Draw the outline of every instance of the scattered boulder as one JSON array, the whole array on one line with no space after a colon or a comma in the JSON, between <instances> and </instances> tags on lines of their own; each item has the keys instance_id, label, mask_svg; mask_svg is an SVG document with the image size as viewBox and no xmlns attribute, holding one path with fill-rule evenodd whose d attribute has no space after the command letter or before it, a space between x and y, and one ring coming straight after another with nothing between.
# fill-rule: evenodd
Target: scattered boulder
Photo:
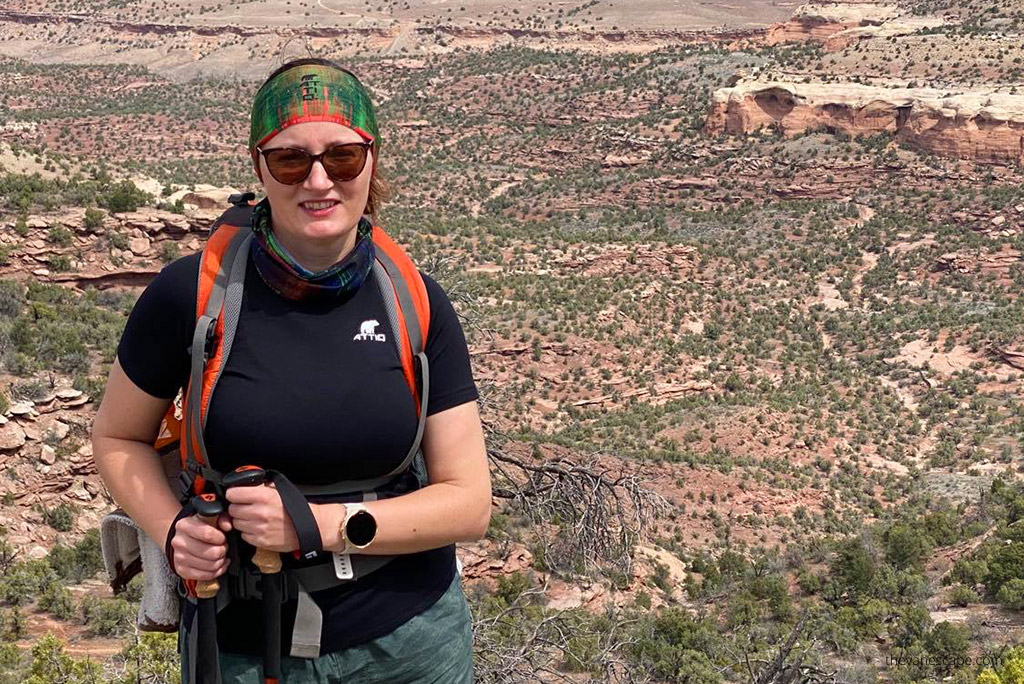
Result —
<instances>
[{"instance_id":1,"label":"scattered boulder","mask_svg":"<svg viewBox=\"0 0 1024 684\"><path fill-rule=\"evenodd\" d=\"M129 250L135 255L141 256L148 254L151 248L151 243L149 239L145 237L137 237L129 239Z\"/></svg>"},{"instance_id":2,"label":"scattered boulder","mask_svg":"<svg viewBox=\"0 0 1024 684\"><path fill-rule=\"evenodd\" d=\"M19 448L25 444L26 438L24 429L17 423L12 421L0 428L0 450L10 450Z\"/></svg>"}]
</instances>

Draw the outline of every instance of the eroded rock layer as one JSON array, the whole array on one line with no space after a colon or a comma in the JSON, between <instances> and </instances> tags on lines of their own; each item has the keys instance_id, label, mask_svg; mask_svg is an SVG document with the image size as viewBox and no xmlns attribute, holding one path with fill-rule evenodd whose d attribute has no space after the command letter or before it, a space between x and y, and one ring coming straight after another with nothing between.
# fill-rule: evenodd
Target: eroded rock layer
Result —
<instances>
[{"instance_id":1,"label":"eroded rock layer","mask_svg":"<svg viewBox=\"0 0 1024 684\"><path fill-rule=\"evenodd\" d=\"M787 136L818 129L857 135L889 133L922 149L943 156L981 161L1024 164L1024 96L986 91L953 92L929 88L895 88L859 84L801 83L774 81L748 81L715 91L704 128L707 133L737 135L776 126Z\"/></svg>"}]
</instances>

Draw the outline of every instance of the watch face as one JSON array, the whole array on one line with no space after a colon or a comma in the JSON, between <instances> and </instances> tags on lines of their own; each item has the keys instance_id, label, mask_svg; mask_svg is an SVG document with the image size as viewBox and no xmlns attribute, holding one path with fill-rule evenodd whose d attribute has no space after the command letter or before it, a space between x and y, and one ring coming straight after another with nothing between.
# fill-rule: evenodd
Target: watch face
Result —
<instances>
[{"instance_id":1,"label":"watch face","mask_svg":"<svg viewBox=\"0 0 1024 684\"><path fill-rule=\"evenodd\" d=\"M352 515L346 523L346 535L349 541L353 546L360 547L368 545L375 537L377 526L375 519L369 512L361 510Z\"/></svg>"}]
</instances>

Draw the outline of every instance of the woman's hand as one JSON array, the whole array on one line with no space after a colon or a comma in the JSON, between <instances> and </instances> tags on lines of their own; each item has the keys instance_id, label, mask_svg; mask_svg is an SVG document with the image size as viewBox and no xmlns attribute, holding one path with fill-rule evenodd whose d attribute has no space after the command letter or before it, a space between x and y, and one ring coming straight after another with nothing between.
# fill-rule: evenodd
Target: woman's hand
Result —
<instances>
[{"instance_id":1,"label":"woman's hand","mask_svg":"<svg viewBox=\"0 0 1024 684\"><path fill-rule=\"evenodd\" d=\"M281 498L274 485L270 484L256 486L242 486L227 488L225 495L229 502L228 511L233 527L240 532L243 540L256 547L278 552L290 552L300 548L296 531L284 508Z\"/></svg>"},{"instance_id":2,"label":"woman's hand","mask_svg":"<svg viewBox=\"0 0 1024 684\"><path fill-rule=\"evenodd\" d=\"M174 569L180 577L190 580L211 580L224 574L230 561L227 557L227 541L224 532L230 529L230 524L223 515L218 518L219 529L201 520L196 516L183 517L177 521L174 536L171 541L171 550Z\"/></svg>"}]
</instances>

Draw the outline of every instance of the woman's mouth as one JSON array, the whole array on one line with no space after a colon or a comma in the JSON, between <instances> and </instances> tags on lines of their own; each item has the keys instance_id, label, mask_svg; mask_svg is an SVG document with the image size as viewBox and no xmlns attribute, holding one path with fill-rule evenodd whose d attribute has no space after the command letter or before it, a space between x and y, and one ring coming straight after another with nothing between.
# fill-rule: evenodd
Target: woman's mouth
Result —
<instances>
[{"instance_id":1,"label":"woman's mouth","mask_svg":"<svg viewBox=\"0 0 1024 684\"><path fill-rule=\"evenodd\" d=\"M300 203L300 207L304 212L313 217L318 218L324 217L330 214L340 202L336 200L323 200L321 201L308 201Z\"/></svg>"}]
</instances>

